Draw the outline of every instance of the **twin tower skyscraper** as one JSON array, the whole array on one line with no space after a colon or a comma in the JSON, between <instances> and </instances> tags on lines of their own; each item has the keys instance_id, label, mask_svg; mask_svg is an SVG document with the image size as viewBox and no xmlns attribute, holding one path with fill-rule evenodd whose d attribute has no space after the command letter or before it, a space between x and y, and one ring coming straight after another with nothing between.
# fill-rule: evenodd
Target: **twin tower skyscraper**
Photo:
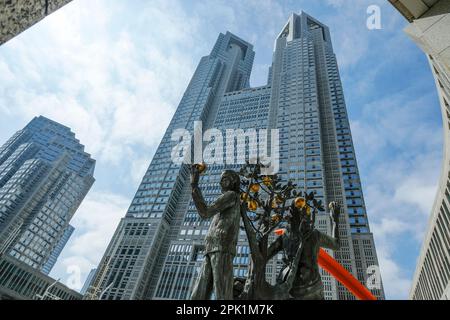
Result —
<instances>
[{"instance_id":1,"label":"twin tower skyscraper","mask_svg":"<svg viewBox=\"0 0 450 320\"><path fill-rule=\"evenodd\" d=\"M230 33L220 34L210 54L202 58L184 94L165 134L125 216L121 221L98 267L86 297L90 299L185 299L189 297L203 257L203 240L210 222L200 219L192 202L188 168L171 162L171 153L175 143L171 138L173 131L179 129L194 130L194 122L201 121L204 129L215 128L224 131L228 129L279 129L279 175L283 181L292 180L301 189L316 193L315 197L325 203L336 201L344 207L340 222L341 249L331 254L364 284L368 283L373 294L383 300L384 294L373 237L369 227L338 68L330 37L329 28L306 13L292 14L277 37L267 84L260 87L250 87L249 80L254 58L253 45ZM214 164L209 167L200 184L206 200L214 200L220 193L218 182L224 164ZM240 237L234 263L236 276L245 277L250 259L250 252L243 232ZM354 299L349 292L326 273L322 273L326 299ZM281 263L275 258L267 266L268 281L274 282ZM318 227L325 232L330 228L326 215L317 219ZM227 168L235 169L240 166L227 165Z\"/></svg>"}]
</instances>

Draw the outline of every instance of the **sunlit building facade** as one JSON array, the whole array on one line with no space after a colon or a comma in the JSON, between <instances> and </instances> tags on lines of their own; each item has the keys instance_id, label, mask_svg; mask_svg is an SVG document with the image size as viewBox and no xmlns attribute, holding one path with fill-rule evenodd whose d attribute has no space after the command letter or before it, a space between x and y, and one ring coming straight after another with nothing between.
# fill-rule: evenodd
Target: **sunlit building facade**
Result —
<instances>
[{"instance_id":1,"label":"sunlit building facade","mask_svg":"<svg viewBox=\"0 0 450 320\"><path fill-rule=\"evenodd\" d=\"M35 118L23 129L14 134L0 149L0 254L7 254L36 269L48 274L55 263L57 258L73 231L73 227L69 223L94 181L93 175L95 166L95 162L76 138L74 133L67 127L41 116Z\"/></svg>"}]
</instances>

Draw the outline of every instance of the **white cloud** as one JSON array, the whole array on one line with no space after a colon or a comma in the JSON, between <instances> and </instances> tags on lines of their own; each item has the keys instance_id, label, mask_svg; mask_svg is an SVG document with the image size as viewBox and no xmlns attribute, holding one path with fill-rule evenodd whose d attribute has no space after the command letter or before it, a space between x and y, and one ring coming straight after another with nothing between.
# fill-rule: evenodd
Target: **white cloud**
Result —
<instances>
[{"instance_id":1,"label":"white cloud","mask_svg":"<svg viewBox=\"0 0 450 320\"><path fill-rule=\"evenodd\" d=\"M422 173L420 173L413 177L406 177L398 187L395 192L394 199L402 202L409 203L413 205L418 208L418 211L428 217L430 213L430 209L436 194L437 188L436 181L423 183L424 177Z\"/></svg>"},{"instance_id":2,"label":"white cloud","mask_svg":"<svg viewBox=\"0 0 450 320\"><path fill-rule=\"evenodd\" d=\"M409 291L411 284L411 280L405 273L399 265L391 258L391 254L385 252L384 248L381 246L377 246L377 250L380 267L384 289L390 299L407 299Z\"/></svg>"},{"instance_id":3,"label":"white cloud","mask_svg":"<svg viewBox=\"0 0 450 320\"><path fill-rule=\"evenodd\" d=\"M342 7L344 4L350 2L347 0L326 0L326 2L330 5L334 6L336 8Z\"/></svg>"}]
</instances>

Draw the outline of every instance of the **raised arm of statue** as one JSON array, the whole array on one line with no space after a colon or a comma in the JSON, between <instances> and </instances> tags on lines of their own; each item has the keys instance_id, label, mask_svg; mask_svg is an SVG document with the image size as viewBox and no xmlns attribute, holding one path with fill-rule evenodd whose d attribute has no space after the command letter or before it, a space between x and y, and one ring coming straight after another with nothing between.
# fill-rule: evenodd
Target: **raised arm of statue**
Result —
<instances>
[{"instance_id":1,"label":"raised arm of statue","mask_svg":"<svg viewBox=\"0 0 450 320\"><path fill-rule=\"evenodd\" d=\"M332 237L322 233L320 233L319 238L319 243L321 247L330 249L334 250L338 250L340 248L339 233L339 221L340 207L337 203L333 202L332 201L329 205L330 211L330 215L332 222Z\"/></svg>"},{"instance_id":2,"label":"raised arm of statue","mask_svg":"<svg viewBox=\"0 0 450 320\"><path fill-rule=\"evenodd\" d=\"M208 206L204 199L200 190L198 186L193 186L192 191L192 197L195 205L199 214L203 218L209 218L222 211L234 205L237 198L235 191L228 191L221 195L212 205Z\"/></svg>"}]
</instances>

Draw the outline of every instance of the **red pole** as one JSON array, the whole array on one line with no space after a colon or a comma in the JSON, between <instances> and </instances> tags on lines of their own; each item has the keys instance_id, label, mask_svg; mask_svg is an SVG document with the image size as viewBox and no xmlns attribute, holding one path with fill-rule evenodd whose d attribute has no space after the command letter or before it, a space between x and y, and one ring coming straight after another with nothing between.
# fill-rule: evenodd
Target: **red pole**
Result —
<instances>
[{"instance_id":1,"label":"red pole","mask_svg":"<svg viewBox=\"0 0 450 320\"><path fill-rule=\"evenodd\" d=\"M318 262L320 266L334 277L343 285L354 295L361 300L376 300L376 297L339 263L324 250L321 248L319 253Z\"/></svg>"}]
</instances>

